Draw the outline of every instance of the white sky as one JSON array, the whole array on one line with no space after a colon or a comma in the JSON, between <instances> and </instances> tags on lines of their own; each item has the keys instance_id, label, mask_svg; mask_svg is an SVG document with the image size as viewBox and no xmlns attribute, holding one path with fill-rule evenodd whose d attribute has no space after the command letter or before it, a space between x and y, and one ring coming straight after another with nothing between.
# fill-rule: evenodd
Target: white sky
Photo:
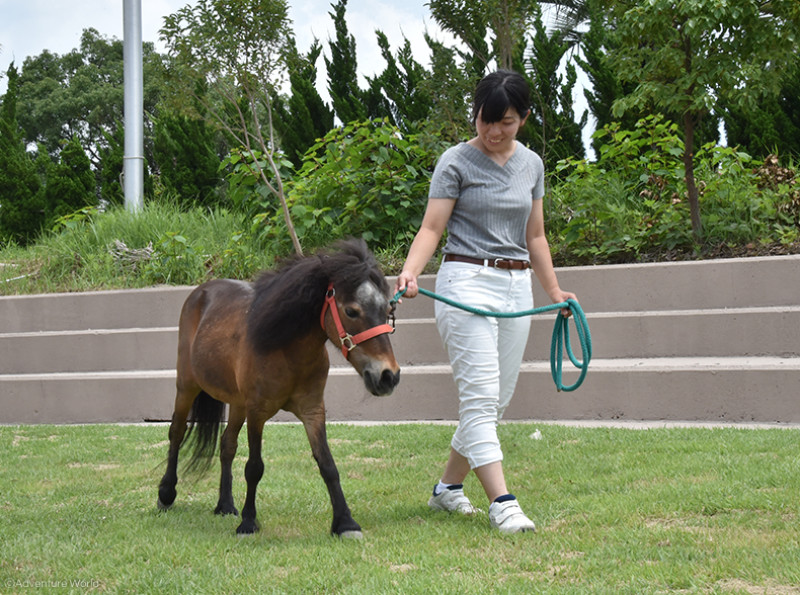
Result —
<instances>
[{"instance_id":1,"label":"white sky","mask_svg":"<svg viewBox=\"0 0 800 595\"><path fill-rule=\"evenodd\" d=\"M123 39L123 0L0 0L0 95L6 91L5 73L13 60L20 69L26 57L36 56L46 49L61 56L79 47L82 30L92 27L106 37ZM346 15L349 31L356 39L359 74L363 76L380 73L385 65L376 41L375 30L380 29L386 34L394 52L402 45L404 35L410 40L417 60L427 66L430 54L423 37L426 29L439 40L443 36L430 16L424 0L348 0ZM315 36L322 42L323 52L327 53L327 42L335 35L331 16L333 0L288 0L299 51L306 52ZM142 41L155 43L158 52L165 49L158 39L158 31L163 25L164 17L194 2L190 0L142 0ZM317 67L324 71L324 64L321 59Z\"/></svg>"},{"instance_id":2,"label":"white sky","mask_svg":"<svg viewBox=\"0 0 800 595\"><path fill-rule=\"evenodd\" d=\"M92 27L105 37L123 39L123 0L0 0L0 96L7 90L5 74L12 60L20 69L26 57L39 55L45 49L62 56L78 47L83 30ZM355 37L358 57L358 70L361 77L374 75L383 71L385 64L376 41L375 31L379 29L385 33L394 54L408 38L416 60L425 66L429 66L430 52L423 35L427 32L436 39L452 42L453 37L441 31L431 17L425 0L348 0L346 14L349 33ZM335 35L332 19L329 14L335 0L288 0L293 27L299 51L306 52L316 36L322 44L324 53L328 56L328 43ZM157 33L163 25L163 18L187 5L195 5L195 0L141 0L143 41L155 43L157 51L165 51ZM576 118L587 108L581 85L586 84L585 75L579 71L579 80L573 92ZM320 75L318 90L325 101L329 99L325 81L324 62L320 59L317 65ZM584 129L585 145L594 129L591 125Z\"/></svg>"}]
</instances>

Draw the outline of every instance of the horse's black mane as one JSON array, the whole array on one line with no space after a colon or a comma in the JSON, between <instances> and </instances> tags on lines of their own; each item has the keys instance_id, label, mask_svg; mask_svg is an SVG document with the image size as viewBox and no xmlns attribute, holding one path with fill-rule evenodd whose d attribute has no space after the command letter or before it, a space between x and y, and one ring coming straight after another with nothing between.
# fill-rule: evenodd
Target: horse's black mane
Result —
<instances>
[{"instance_id":1,"label":"horse's black mane","mask_svg":"<svg viewBox=\"0 0 800 595\"><path fill-rule=\"evenodd\" d=\"M321 310L329 283L333 282L337 293L351 296L365 280L371 281L388 296L389 286L372 254L363 240L350 239L337 242L328 249L307 257L295 257L284 260L273 270L264 272L254 284L255 294L248 314L247 327L248 337L257 351L265 352L284 346L294 338L304 335L315 325L319 325Z\"/></svg>"}]
</instances>

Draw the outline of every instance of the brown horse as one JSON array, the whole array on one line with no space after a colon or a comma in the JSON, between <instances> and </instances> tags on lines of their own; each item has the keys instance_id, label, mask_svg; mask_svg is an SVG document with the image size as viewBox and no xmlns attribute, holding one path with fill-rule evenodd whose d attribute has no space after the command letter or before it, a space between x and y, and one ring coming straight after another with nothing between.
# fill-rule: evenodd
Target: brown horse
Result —
<instances>
[{"instance_id":1,"label":"brown horse","mask_svg":"<svg viewBox=\"0 0 800 595\"><path fill-rule=\"evenodd\" d=\"M229 405L228 423L220 442L221 479L216 514L238 514L233 501L231 468L241 427L247 421L249 455L245 468L247 493L237 534L251 534L258 530L256 519L256 489L264 470L261 448L264 423L282 409L291 412L302 421L314 456L329 493L333 510L332 535L360 537L360 527L353 519L341 488L339 474L327 443L323 394L329 369L329 359L325 344L328 339L340 347L344 356L362 377L367 389L376 396L390 395L399 380L399 370L388 336L394 328L386 322L393 315L388 284L363 240L349 240L314 256L287 261L275 271L265 272L255 284L230 280L213 280L197 287L183 305L179 326L176 400L170 427L167 468L159 486L158 507L167 510L176 498L178 452L194 428L195 445L191 465L204 459L208 465L216 449L217 437L225 407Z\"/></svg>"}]
</instances>

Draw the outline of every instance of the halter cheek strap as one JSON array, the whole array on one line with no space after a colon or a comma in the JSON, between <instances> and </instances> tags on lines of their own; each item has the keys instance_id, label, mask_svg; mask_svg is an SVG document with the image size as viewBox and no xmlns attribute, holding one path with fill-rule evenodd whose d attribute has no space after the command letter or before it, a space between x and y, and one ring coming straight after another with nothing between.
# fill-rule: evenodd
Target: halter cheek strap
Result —
<instances>
[{"instance_id":1,"label":"halter cheek strap","mask_svg":"<svg viewBox=\"0 0 800 595\"><path fill-rule=\"evenodd\" d=\"M320 320L323 330L325 330L325 317L329 308L341 343L341 350L344 357L347 358L348 354L359 344L372 338L382 334L392 334L395 330L393 326L389 324L384 324L376 326L353 336L345 330L340 318L335 300L335 292L332 282L328 288L322 310Z\"/></svg>"}]
</instances>

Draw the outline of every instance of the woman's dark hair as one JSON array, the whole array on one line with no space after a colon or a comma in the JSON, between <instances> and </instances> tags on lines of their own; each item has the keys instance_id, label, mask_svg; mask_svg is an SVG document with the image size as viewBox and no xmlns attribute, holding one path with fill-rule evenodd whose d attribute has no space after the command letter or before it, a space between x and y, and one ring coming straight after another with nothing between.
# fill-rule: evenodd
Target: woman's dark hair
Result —
<instances>
[{"instance_id":1,"label":"woman's dark hair","mask_svg":"<svg viewBox=\"0 0 800 595\"><path fill-rule=\"evenodd\" d=\"M474 97L472 119L473 125L476 121L480 111L483 122L492 123L502 120L506 111L512 106L522 118L530 111L530 88L525 79L517 72L506 70L499 70L485 76L477 85Z\"/></svg>"}]
</instances>

